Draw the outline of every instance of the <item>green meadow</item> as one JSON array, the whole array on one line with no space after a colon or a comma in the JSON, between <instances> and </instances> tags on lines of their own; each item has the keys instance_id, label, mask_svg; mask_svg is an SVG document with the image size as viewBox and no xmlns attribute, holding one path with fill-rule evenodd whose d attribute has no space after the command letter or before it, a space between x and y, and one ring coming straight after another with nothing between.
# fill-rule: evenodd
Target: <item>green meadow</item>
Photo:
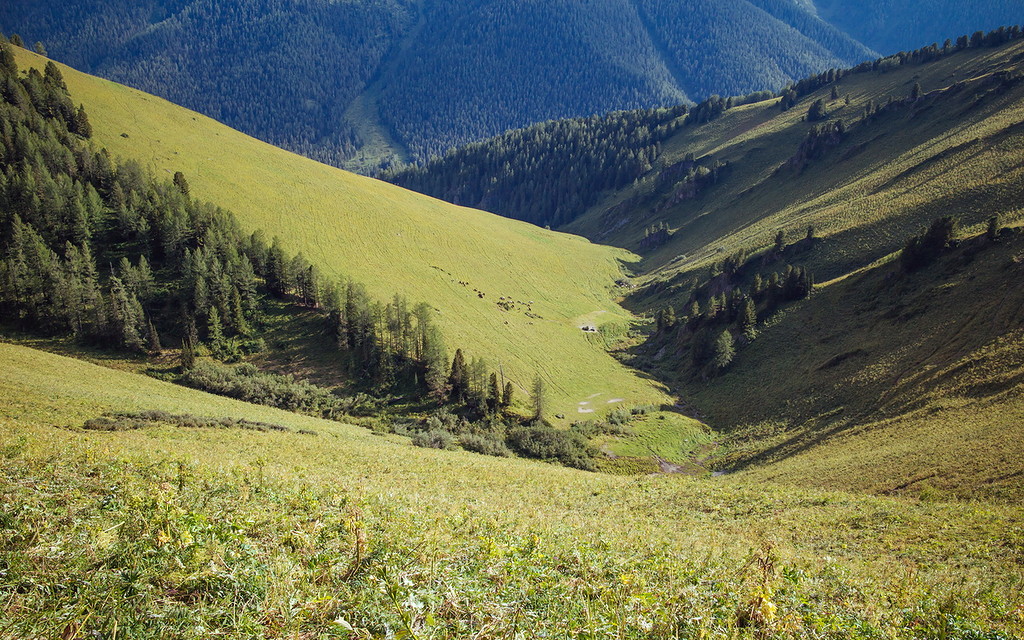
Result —
<instances>
[{"instance_id":1,"label":"green meadow","mask_svg":"<svg viewBox=\"0 0 1024 640\"><path fill-rule=\"evenodd\" d=\"M426 301L433 306L451 353L458 346L474 357L485 357L492 369L500 369L525 397L536 374L548 384L551 413L573 417L581 400L597 392L624 398L631 403L664 403L668 398L658 385L637 378L579 329L596 316L598 325L628 325L633 317L616 303L622 262L635 259L629 252L593 244L582 238L553 232L478 211L457 207L377 181L326 166L256 140L203 116L141 92L60 66L73 100L86 106L94 129L94 142L119 158L136 160L160 177L183 171L193 195L231 210L246 230L263 229L268 237L280 236L288 252L301 252L330 277L348 277L365 284L371 295L385 301L400 293L412 302ZM42 68L45 59L18 47L18 66ZM510 311L498 305L505 299L515 303Z\"/></svg>"},{"instance_id":2,"label":"green meadow","mask_svg":"<svg viewBox=\"0 0 1024 640\"><path fill-rule=\"evenodd\" d=\"M1024 632L1022 515L1019 506L868 495L781 486L741 472L716 479L660 474L630 477L582 472L536 462L421 449L401 438L220 398L141 376L10 344L0 344L0 567L0 638L98 637L377 638L551 637L584 638L1011 638ZM194 428L158 423L126 431L84 430L85 422L105 414L140 411L242 419L278 425L291 431Z\"/></svg>"}]
</instances>

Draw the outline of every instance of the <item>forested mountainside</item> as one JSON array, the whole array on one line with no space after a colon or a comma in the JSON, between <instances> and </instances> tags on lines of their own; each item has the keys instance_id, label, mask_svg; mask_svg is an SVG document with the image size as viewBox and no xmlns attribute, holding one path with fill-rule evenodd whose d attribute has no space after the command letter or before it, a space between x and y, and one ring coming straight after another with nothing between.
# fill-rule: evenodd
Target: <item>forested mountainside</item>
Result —
<instances>
[{"instance_id":1,"label":"forested mountainside","mask_svg":"<svg viewBox=\"0 0 1024 640\"><path fill-rule=\"evenodd\" d=\"M359 0L345 3L319 0L147 0L143 2L71 2L14 0L0 6L0 31L17 32L30 48L39 40L53 57L81 69L160 95L264 140L336 165L346 161L367 172L398 160L423 160L455 146L548 119L602 114L614 110L673 106L687 100L702 101L712 94L731 95L781 87L810 73L853 64L876 55L872 49L818 16L810 5L786 0L735 0L681 4L664 0L596 0L582 5L568 1L544 2ZM946 30L937 25L937 33L952 35L964 29Z\"/></svg>"},{"instance_id":2,"label":"forested mountainside","mask_svg":"<svg viewBox=\"0 0 1024 640\"><path fill-rule=\"evenodd\" d=\"M858 41L886 55L903 50L915 49L936 42L941 45L944 39L963 33L971 34L978 30L991 30L1005 24L1020 24L1024 18L1024 7L1014 0L988 0L981 2L962 2L955 0L912 0L901 2L886 0L789 0L780 4L812 5L817 15Z\"/></svg>"},{"instance_id":3,"label":"forested mountainside","mask_svg":"<svg viewBox=\"0 0 1024 640\"><path fill-rule=\"evenodd\" d=\"M689 199L717 180L729 167L713 157L688 157L666 169L662 156L664 143L685 128L695 128L718 118L728 110L781 97L779 109L786 109L821 86L839 87L846 76L882 74L902 65L930 64L969 49L982 49L999 45L1019 35L1019 30L1004 29L958 36L942 46L933 46L869 61L848 69L834 69L789 83L778 95L765 91L726 98L715 96L693 107L615 112L602 117L570 119L541 123L452 150L425 163L396 166L381 176L396 184L461 205L484 209L512 218L557 228L567 225L604 197L648 174L658 174L664 190L684 180L686 187L671 197ZM586 227L594 240L608 241L610 230ZM672 204L664 193L661 201L642 203L659 210ZM827 119L825 110L808 115L811 121ZM948 61L950 68L963 61L962 57ZM636 237L624 246L638 248ZM639 203L623 203L626 210Z\"/></svg>"},{"instance_id":4,"label":"forested mountainside","mask_svg":"<svg viewBox=\"0 0 1024 640\"><path fill-rule=\"evenodd\" d=\"M582 433L556 430L543 421L551 411L543 377L535 375L528 395L515 402L517 384L479 355L456 348L451 356L435 319L439 300L410 302L397 293L385 304L371 299L363 283L325 276L322 266L310 263L302 254L288 255L277 236L269 243L262 229L246 235L230 212L192 198L188 182L181 171L161 182L134 160L119 159L88 144L94 130L84 107L73 107L62 71L51 61L20 74L10 44L0 43L0 314L0 332L66 340L80 350L91 346L157 360L167 344L178 354L176 370L162 373L163 378L218 394L316 416L335 419L382 418L397 405L403 413L434 409L429 419L374 423L413 436L424 446L452 448L457 440L464 449L495 456L519 455L556 460L571 466L594 469L596 452ZM284 376L262 371L252 362L281 347L268 344L300 341L305 331L321 338L315 347L320 375L337 381L325 388L294 377L294 365ZM227 419L209 424L192 416L143 414L100 418L89 427L101 430L135 429L148 420L170 421L184 426L202 424L266 431L275 425ZM533 306L534 301L499 303L506 313Z\"/></svg>"}]
</instances>

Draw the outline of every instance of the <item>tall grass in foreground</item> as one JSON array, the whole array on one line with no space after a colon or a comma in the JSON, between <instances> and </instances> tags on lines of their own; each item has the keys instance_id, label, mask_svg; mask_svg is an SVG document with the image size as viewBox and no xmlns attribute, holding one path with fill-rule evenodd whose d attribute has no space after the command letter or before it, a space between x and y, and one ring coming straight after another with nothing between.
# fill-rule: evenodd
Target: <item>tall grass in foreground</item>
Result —
<instances>
[{"instance_id":1,"label":"tall grass in foreground","mask_svg":"<svg viewBox=\"0 0 1024 640\"><path fill-rule=\"evenodd\" d=\"M87 448L71 447L47 458L22 457L17 443L5 445L0 484L0 638L208 638L468 638L580 638L817 637L870 638L1008 638L1024 629L1019 582L929 582L909 564L886 582L865 582L832 557L816 564L785 558L769 545L753 548L746 557L728 558L703 548L684 554L639 541L631 554L608 543L546 532L511 529L468 508L441 515L408 510L383 495L367 495L351 484L315 485L264 474L265 460L220 470L168 458L109 457Z\"/></svg>"}]
</instances>

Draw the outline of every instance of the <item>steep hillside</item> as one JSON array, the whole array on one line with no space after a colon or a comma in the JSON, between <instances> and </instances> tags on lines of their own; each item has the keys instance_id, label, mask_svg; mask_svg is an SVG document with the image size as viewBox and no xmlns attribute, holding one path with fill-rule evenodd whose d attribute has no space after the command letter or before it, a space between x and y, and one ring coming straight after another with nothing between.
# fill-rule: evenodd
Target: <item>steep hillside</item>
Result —
<instances>
[{"instance_id":1,"label":"steep hillside","mask_svg":"<svg viewBox=\"0 0 1024 640\"><path fill-rule=\"evenodd\" d=\"M780 87L809 73L850 64L871 56L873 52L817 17L805 5L745 0L699 4L654 0L598 0L586 3L478 0L454 2L279 0L216 2L209 0L149 0L142 2L9 2L0 7L0 30L19 33L30 45L41 40L55 58L78 68L164 97L262 139L335 164L346 160L367 172L396 158L424 159L454 146L548 119L592 115L618 109L671 106L689 99L702 100L712 93L735 94Z\"/></svg>"},{"instance_id":2,"label":"steep hillside","mask_svg":"<svg viewBox=\"0 0 1024 640\"><path fill-rule=\"evenodd\" d=\"M288 252L301 252L331 279L345 275L365 284L373 297L384 301L399 293L411 301L426 301L437 310L438 322L449 345L465 348L472 357L485 357L492 368L500 368L525 398L534 375L544 377L550 394L550 414L574 415L579 403L598 393L628 403L663 402L666 396L608 356L601 335L580 331L583 322L621 332L631 319L612 299L621 259L629 259L627 253L596 246L584 240L435 201L392 186L327 167L258 142L213 121L145 94L61 67L73 99L82 102L91 115L94 139L118 156L137 159L149 168L168 177L182 170L195 195L231 209L244 228L280 236ZM19 50L19 66L43 66L44 58ZM502 297L516 304L501 305Z\"/></svg>"},{"instance_id":3,"label":"steep hillside","mask_svg":"<svg viewBox=\"0 0 1024 640\"><path fill-rule=\"evenodd\" d=\"M1024 632L1019 614L1022 554L1019 507L916 501L790 489L736 477L695 479L669 475L627 478L580 472L538 463L414 448L403 438L383 438L361 429L219 398L147 378L0 342L0 513L4 543L0 548L1 638L87 636L268 638L286 636L337 637L401 635L455 639L482 629L512 636L527 618L538 635L673 638L685 634L713 638L746 637L807 638L822 630L863 638L1003 638ZM225 417L234 423L201 427L202 419Z\"/></svg>"},{"instance_id":4,"label":"steep hillside","mask_svg":"<svg viewBox=\"0 0 1024 640\"><path fill-rule=\"evenodd\" d=\"M717 464L726 469L758 466L761 477L882 491L917 491L923 485L968 495L1015 495L1020 486L1020 372L1020 236L1000 228L1022 220L1018 195L1024 188L1024 83L1024 43L957 51L931 62L893 64L840 77L803 96L785 112L777 99L733 109L705 125L684 128L663 143L664 153L651 173L566 227L600 241L631 247L646 255L629 306L659 317L647 343L634 349L630 361L677 386L714 428L730 432L733 451ZM920 266L898 256L912 237L942 216L954 216L963 228L938 247L934 265ZM820 284L806 298L804 274Z\"/></svg>"}]
</instances>

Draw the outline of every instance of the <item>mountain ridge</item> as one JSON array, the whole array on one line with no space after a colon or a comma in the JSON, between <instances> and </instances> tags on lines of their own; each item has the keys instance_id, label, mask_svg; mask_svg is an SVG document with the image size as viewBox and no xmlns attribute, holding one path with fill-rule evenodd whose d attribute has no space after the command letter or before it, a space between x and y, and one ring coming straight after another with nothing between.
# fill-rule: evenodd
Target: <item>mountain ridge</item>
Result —
<instances>
[{"instance_id":1,"label":"mountain ridge","mask_svg":"<svg viewBox=\"0 0 1024 640\"><path fill-rule=\"evenodd\" d=\"M494 1L411 3L388 0L330 3L317 0L253 0L214 4L207 0L149 0L145 3L70 4L19 0L0 8L0 28L49 45L54 56L82 69L155 93L265 140L324 161L369 172L403 158L402 148L395 154L373 133L383 128L419 161L464 143L551 118L592 115L627 108L672 106L686 100L779 88L810 73L857 62L875 53L819 18L804 4L779 0L730 0L726 4L672 8L662 0L596 0L581 8L566 2L539 5L523 2L501 7ZM373 109L348 110L359 97L378 105L379 118L372 117Z\"/></svg>"}]
</instances>

